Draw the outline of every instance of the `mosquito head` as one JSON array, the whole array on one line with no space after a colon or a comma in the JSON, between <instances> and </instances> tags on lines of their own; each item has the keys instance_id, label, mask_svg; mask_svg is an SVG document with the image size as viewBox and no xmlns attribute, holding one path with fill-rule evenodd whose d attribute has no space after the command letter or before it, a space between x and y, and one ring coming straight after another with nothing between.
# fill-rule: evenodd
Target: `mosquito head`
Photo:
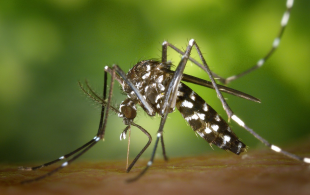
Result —
<instances>
[{"instance_id":1,"label":"mosquito head","mask_svg":"<svg viewBox=\"0 0 310 195\"><path fill-rule=\"evenodd\" d=\"M136 116L137 114L136 108L135 110L133 107L129 106L122 106L120 111L123 113L123 121L125 125L127 125L131 124L131 123Z\"/></svg>"},{"instance_id":2,"label":"mosquito head","mask_svg":"<svg viewBox=\"0 0 310 195\"><path fill-rule=\"evenodd\" d=\"M123 118L123 121L125 125L130 125L133 121L135 118L137 114L137 109L135 103L129 98L128 98L122 102L119 108L120 113L117 115L121 118Z\"/></svg>"}]
</instances>

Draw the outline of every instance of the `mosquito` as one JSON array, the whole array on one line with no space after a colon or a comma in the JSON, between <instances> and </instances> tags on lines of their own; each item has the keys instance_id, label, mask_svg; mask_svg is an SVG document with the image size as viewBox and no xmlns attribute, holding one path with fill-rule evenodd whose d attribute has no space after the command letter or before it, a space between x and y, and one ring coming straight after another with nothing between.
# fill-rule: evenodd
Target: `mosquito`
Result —
<instances>
[{"instance_id":1,"label":"mosquito","mask_svg":"<svg viewBox=\"0 0 310 195\"><path fill-rule=\"evenodd\" d=\"M103 94L102 98L92 90L86 80L86 88L79 83L81 88L85 94L102 105L100 121L98 131L95 137L85 144L75 150L52 161L36 167L21 167L20 170L32 171L53 164L62 160L68 159L55 169L42 176L29 180L24 181L23 183L33 182L45 178L66 167L90 149L100 140L104 139L108 119L109 111L116 113L123 121L126 126L120 136L121 139L125 139L127 133L133 125L142 131L148 138L148 142L127 168L128 173L142 154L151 144L152 138L146 129L133 122L137 114L137 109L136 105L140 105L145 112L152 117L159 114L161 119L151 157L146 166L139 174L126 181L131 182L136 180L146 173L153 163L155 154L160 141L164 158L168 160L165 149L163 134L164 128L168 115L177 108L194 132L211 144L215 145L220 148L229 151L238 155L246 150L246 145L241 141L222 117L194 91L186 85L183 81L192 83L214 89L228 117L250 133L265 145L274 151L296 160L306 163L310 163L310 158L301 157L283 150L279 147L270 143L245 124L231 109L223 97L221 92L228 93L255 102L260 102L260 100L243 92L215 83L215 77L220 82L226 84L247 74L256 69L260 68L276 49L279 45L281 37L288 22L291 9L293 5L293 0L287 0L286 5L286 10L281 20L281 25L279 33L273 42L272 47L265 56L258 61L255 66L239 74L226 78L220 76L211 71L197 43L194 39L190 40L184 52L165 40L162 45L162 55L161 60L144 60L137 63L127 74L116 64L111 67L105 66ZM208 81L189 75L183 73L186 65L189 60L207 73L210 81ZM114 108L111 103L115 80L120 84L127 97L120 105L118 109ZM181 59L176 67L175 71L171 71L172 64L167 59L167 53L168 47L182 55ZM195 48L199 56L201 63L190 57L193 48ZM108 85L107 77L109 73L112 79ZM107 91L109 85L109 91Z\"/></svg>"}]
</instances>

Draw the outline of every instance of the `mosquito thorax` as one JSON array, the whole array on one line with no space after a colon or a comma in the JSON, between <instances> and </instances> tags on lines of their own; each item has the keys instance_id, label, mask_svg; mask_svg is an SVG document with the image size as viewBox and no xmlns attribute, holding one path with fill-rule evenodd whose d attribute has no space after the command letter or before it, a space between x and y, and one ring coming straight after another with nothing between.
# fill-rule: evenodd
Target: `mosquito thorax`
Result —
<instances>
[{"instance_id":1,"label":"mosquito thorax","mask_svg":"<svg viewBox=\"0 0 310 195\"><path fill-rule=\"evenodd\" d=\"M157 114L161 108L164 96L167 88L171 79L171 75L165 72L165 70L170 69L171 62L164 63L154 60L145 60L137 63L127 74L127 78L132 82L152 108L154 109L155 113L147 113L151 116L155 116L156 112ZM128 84L124 82L123 85L123 89L129 99L137 103L146 111L145 106L141 103L137 97L134 92ZM172 108L169 112L173 112Z\"/></svg>"}]
</instances>

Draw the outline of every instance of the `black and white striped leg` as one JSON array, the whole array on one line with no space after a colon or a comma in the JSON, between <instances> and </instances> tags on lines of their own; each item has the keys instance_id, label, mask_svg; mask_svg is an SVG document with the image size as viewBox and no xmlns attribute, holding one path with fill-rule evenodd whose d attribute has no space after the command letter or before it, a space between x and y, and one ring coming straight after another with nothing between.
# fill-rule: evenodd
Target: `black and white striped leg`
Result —
<instances>
[{"instance_id":1,"label":"black and white striped leg","mask_svg":"<svg viewBox=\"0 0 310 195\"><path fill-rule=\"evenodd\" d=\"M138 128L145 134L146 134L149 139L147 143L144 147L135 158L128 167L127 166L126 172L130 172L130 171L140 157L145 151L148 148L152 141L152 137L151 136L145 129L138 125L134 123L132 123L132 125ZM167 161L168 161L168 158L166 154L165 147L163 139L163 136L161 136L161 141L163 153L164 160ZM121 134L120 139L126 139L126 133L128 129L128 127L126 127L126 128Z\"/></svg>"},{"instance_id":2,"label":"black and white striped leg","mask_svg":"<svg viewBox=\"0 0 310 195\"><path fill-rule=\"evenodd\" d=\"M287 0L286 3L286 9L282 17L280 24L280 29L278 34L274 40L271 48L263 58L259 59L257 63L254 66L247 70L237 75L231 76L227 78L222 77L217 74L213 72L212 73L213 77L214 77L222 83L227 84L234 80L235 80L259 68L263 66L264 64L270 57L278 47L284 31L288 23L290 15L291 10L293 6L294 0ZM163 49L162 51L163 55L162 60L166 60L162 62L166 62L167 58L167 46L171 47L171 48L177 52L182 55L185 53L176 47L165 41L163 44ZM202 68L203 68L203 65L194 59L190 57L188 59L198 66Z\"/></svg>"},{"instance_id":3,"label":"black and white striped leg","mask_svg":"<svg viewBox=\"0 0 310 195\"><path fill-rule=\"evenodd\" d=\"M82 146L77 149L54 160L38 166L32 167L19 167L19 170L28 171L32 171L48 166L58 162L66 159L70 157L78 152L83 149L90 145L92 142L93 144L93 142L95 138L91 140Z\"/></svg>"},{"instance_id":4,"label":"black and white striped leg","mask_svg":"<svg viewBox=\"0 0 310 195\"><path fill-rule=\"evenodd\" d=\"M139 153L128 167L126 171L126 172L130 172L130 171L140 157L145 151L148 148L152 141L152 137L151 136L145 129L140 126L136 124L132 123L132 125L138 128L145 134L146 134L149 139L147 143Z\"/></svg>"},{"instance_id":5,"label":"black and white striped leg","mask_svg":"<svg viewBox=\"0 0 310 195\"><path fill-rule=\"evenodd\" d=\"M245 124L239 117L234 114L231 118L233 120L238 124L245 129L261 142L272 150L278 153L280 153L290 158L310 164L310 158L304 157L299 156L286 151L281 149L281 148L277 146L270 143L265 139L258 134L252 129L245 125Z\"/></svg>"},{"instance_id":6,"label":"black and white striped leg","mask_svg":"<svg viewBox=\"0 0 310 195\"><path fill-rule=\"evenodd\" d=\"M213 73L213 76L220 79L218 80L221 82L227 84L234 80L235 80L253 71L263 66L264 64L270 57L278 47L284 31L286 26L287 26L289 20L291 9L293 6L294 0L287 0L286 3L286 10L283 15L280 24L280 28L279 32L274 40L271 48L263 58L259 59L257 63L254 66L247 70L239 74L225 78Z\"/></svg>"},{"instance_id":7,"label":"black and white striped leg","mask_svg":"<svg viewBox=\"0 0 310 195\"><path fill-rule=\"evenodd\" d=\"M157 136L153 150L150 160L148 162L146 167L136 176L125 181L129 182L133 182L137 180L143 176L153 163L154 161L154 159L156 152L159 140L161 139L164 125L166 121L168 115L168 111L161 120L160 127L158 131Z\"/></svg>"},{"instance_id":8,"label":"black and white striped leg","mask_svg":"<svg viewBox=\"0 0 310 195\"><path fill-rule=\"evenodd\" d=\"M128 151L127 154L127 161L126 172L130 172L130 171L140 157L149 146L152 140L152 137L151 136L145 129L138 125L134 123L130 124L136 127L141 130L144 134L146 134L149 139L147 143L134 159L128 167ZM127 126L121 134L120 136L120 140L126 139L126 134L129 129L130 131L130 127L132 126Z\"/></svg>"},{"instance_id":9,"label":"black and white striped leg","mask_svg":"<svg viewBox=\"0 0 310 195\"><path fill-rule=\"evenodd\" d=\"M77 154L71 158L72 159L66 161L60 166L44 175L41 176L33 179L23 181L20 183L28 183L40 180L45 178L53 174L72 163L72 162L78 158L86 152L96 144L99 140L103 139L107 120L109 107L110 105L111 99L111 95L109 95L108 101L106 105L102 104L101 115L98 131L97 135L91 140L82 146L75 150L63 156L62 156L55 160L36 167L21 167L18 169L23 170L30 171L38 169L55 163L59 161L64 160L70 157L75 154ZM107 73L105 73L104 80L104 87L103 94L104 100L106 97L106 91ZM112 73L111 80L110 89L109 94L112 94L114 79L114 77L115 73Z\"/></svg>"},{"instance_id":10,"label":"black and white striped leg","mask_svg":"<svg viewBox=\"0 0 310 195\"><path fill-rule=\"evenodd\" d=\"M146 173L146 172L153 163L155 154L156 152L157 146L159 141L159 137L158 136L155 142L155 145L153 150L151 158L147 164L147 166L136 176L132 178L125 180L128 182L133 182L137 180Z\"/></svg>"},{"instance_id":11,"label":"black and white striped leg","mask_svg":"<svg viewBox=\"0 0 310 195\"><path fill-rule=\"evenodd\" d=\"M169 159L166 154L165 146L163 138L163 134L160 138L161 138L161 143L163 152L163 156L165 161L169 161L167 160Z\"/></svg>"},{"instance_id":12,"label":"black and white striped leg","mask_svg":"<svg viewBox=\"0 0 310 195\"><path fill-rule=\"evenodd\" d=\"M22 184L29 183L36 181L38 181L52 175L53 174L65 167L72 163L72 162L78 158L87 151L93 146L100 140L99 137L96 136L93 140L91 140L89 145L86 147L79 153L69 160L64 162L62 165L51 171L46 174L43 175L39 177L33 179L27 180L21 182ZM65 156L60 157L61 158ZM63 159L65 159L64 157Z\"/></svg>"}]
</instances>

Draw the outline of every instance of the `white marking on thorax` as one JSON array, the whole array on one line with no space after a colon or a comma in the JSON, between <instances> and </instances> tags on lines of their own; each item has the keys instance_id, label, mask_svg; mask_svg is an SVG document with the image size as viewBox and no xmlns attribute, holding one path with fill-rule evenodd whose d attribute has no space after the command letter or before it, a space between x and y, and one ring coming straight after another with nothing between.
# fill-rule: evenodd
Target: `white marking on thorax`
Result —
<instances>
[{"instance_id":1,"label":"white marking on thorax","mask_svg":"<svg viewBox=\"0 0 310 195\"><path fill-rule=\"evenodd\" d=\"M149 77L151 73L152 72L148 72L142 76L142 79L145 79Z\"/></svg>"},{"instance_id":2,"label":"white marking on thorax","mask_svg":"<svg viewBox=\"0 0 310 195\"><path fill-rule=\"evenodd\" d=\"M157 101L165 95L161 93L157 95L155 99L155 103L157 103L159 102Z\"/></svg>"},{"instance_id":3,"label":"white marking on thorax","mask_svg":"<svg viewBox=\"0 0 310 195\"><path fill-rule=\"evenodd\" d=\"M142 87L143 83L144 82L139 82L134 85L139 89Z\"/></svg>"},{"instance_id":4,"label":"white marking on thorax","mask_svg":"<svg viewBox=\"0 0 310 195\"><path fill-rule=\"evenodd\" d=\"M163 75L162 75L160 76L156 79L157 84L158 83L162 83L163 79Z\"/></svg>"},{"instance_id":5,"label":"white marking on thorax","mask_svg":"<svg viewBox=\"0 0 310 195\"><path fill-rule=\"evenodd\" d=\"M158 84L158 87L160 91L165 91L165 87L161 84Z\"/></svg>"},{"instance_id":6,"label":"white marking on thorax","mask_svg":"<svg viewBox=\"0 0 310 195\"><path fill-rule=\"evenodd\" d=\"M177 96L181 96L180 97L184 96L184 93L180 91L177 91Z\"/></svg>"},{"instance_id":7,"label":"white marking on thorax","mask_svg":"<svg viewBox=\"0 0 310 195\"><path fill-rule=\"evenodd\" d=\"M145 94L146 93L149 87L150 86L146 86L144 92L145 90Z\"/></svg>"},{"instance_id":8,"label":"white marking on thorax","mask_svg":"<svg viewBox=\"0 0 310 195\"><path fill-rule=\"evenodd\" d=\"M149 64L148 66L147 64L146 69L147 67L146 71L150 71L151 68Z\"/></svg>"}]
</instances>

